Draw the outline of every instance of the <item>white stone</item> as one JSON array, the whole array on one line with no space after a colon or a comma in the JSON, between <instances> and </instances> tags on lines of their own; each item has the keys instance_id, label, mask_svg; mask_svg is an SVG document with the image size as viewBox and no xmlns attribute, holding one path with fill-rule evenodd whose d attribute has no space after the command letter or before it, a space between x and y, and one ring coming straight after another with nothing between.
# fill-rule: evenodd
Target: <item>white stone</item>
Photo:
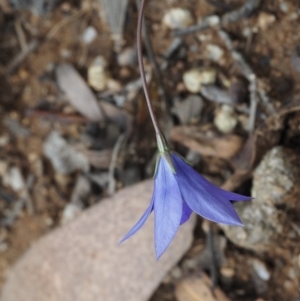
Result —
<instances>
[{"instance_id":1,"label":"white stone","mask_svg":"<svg viewBox=\"0 0 300 301\"><path fill-rule=\"evenodd\" d=\"M70 203L66 205L63 211L61 222L63 225L75 219L82 211L83 210L81 206L77 204L73 203Z\"/></svg>"},{"instance_id":2,"label":"white stone","mask_svg":"<svg viewBox=\"0 0 300 301\"><path fill-rule=\"evenodd\" d=\"M82 42L87 45L91 44L95 39L97 36L97 32L95 28L91 26L88 26L84 31L81 37Z\"/></svg>"},{"instance_id":3,"label":"white stone","mask_svg":"<svg viewBox=\"0 0 300 301\"><path fill-rule=\"evenodd\" d=\"M208 58L216 62L219 62L221 58L222 58L224 54L224 50L220 47L217 45L213 44L209 44L206 46L207 56Z\"/></svg>"},{"instance_id":4,"label":"white stone","mask_svg":"<svg viewBox=\"0 0 300 301\"><path fill-rule=\"evenodd\" d=\"M102 91L106 88L108 79L108 76L106 70L107 63L105 59L101 56L97 56L89 67L88 70L88 83L91 87L97 91Z\"/></svg>"},{"instance_id":5,"label":"white stone","mask_svg":"<svg viewBox=\"0 0 300 301\"><path fill-rule=\"evenodd\" d=\"M183 77L183 81L187 90L193 93L199 93L203 84L211 84L215 83L216 79L216 70L213 68L207 67L209 68L203 67L205 68L195 68L188 71L184 73Z\"/></svg>"},{"instance_id":6,"label":"white stone","mask_svg":"<svg viewBox=\"0 0 300 301\"><path fill-rule=\"evenodd\" d=\"M164 15L163 20L163 24L170 29L180 29L189 27L193 22L193 19L191 14L188 10L180 8L174 8L172 9L171 9Z\"/></svg>"},{"instance_id":7,"label":"white stone","mask_svg":"<svg viewBox=\"0 0 300 301\"><path fill-rule=\"evenodd\" d=\"M118 64L123 67L130 66L135 66L137 63L137 54L136 49L131 47L126 47L118 56Z\"/></svg>"},{"instance_id":8,"label":"white stone","mask_svg":"<svg viewBox=\"0 0 300 301\"><path fill-rule=\"evenodd\" d=\"M5 135L1 136L0 137L0 147L3 147L7 145L9 141L9 136Z\"/></svg>"},{"instance_id":9,"label":"white stone","mask_svg":"<svg viewBox=\"0 0 300 301\"><path fill-rule=\"evenodd\" d=\"M206 19L206 20L209 24L211 26L215 26L219 24L220 22L220 17L216 15L211 15L213 16L208 16Z\"/></svg>"},{"instance_id":10,"label":"white stone","mask_svg":"<svg viewBox=\"0 0 300 301\"><path fill-rule=\"evenodd\" d=\"M120 82L114 79L110 78L108 78L107 81L107 89L110 91L115 92L119 92L122 88L122 86Z\"/></svg>"},{"instance_id":11,"label":"white stone","mask_svg":"<svg viewBox=\"0 0 300 301\"><path fill-rule=\"evenodd\" d=\"M257 259L254 259L252 262L252 266L255 272L261 280L268 281L270 278L270 274L264 263Z\"/></svg>"},{"instance_id":12,"label":"white stone","mask_svg":"<svg viewBox=\"0 0 300 301\"><path fill-rule=\"evenodd\" d=\"M11 188L15 191L19 191L25 188L25 184L24 179L23 177L20 169L16 167L11 167L9 171L10 184Z\"/></svg>"},{"instance_id":13,"label":"white stone","mask_svg":"<svg viewBox=\"0 0 300 301\"><path fill-rule=\"evenodd\" d=\"M266 29L276 21L276 17L273 15L268 13L262 12L261 12L258 17L258 25L260 29L264 30Z\"/></svg>"},{"instance_id":14,"label":"white stone","mask_svg":"<svg viewBox=\"0 0 300 301\"><path fill-rule=\"evenodd\" d=\"M214 119L214 123L218 130L223 133L226 134L231 133L232 131L236 126L238 121L235 113L233 108L227 105L222 105L220 110L217 113Z\"/></svg>"}]
</instances>

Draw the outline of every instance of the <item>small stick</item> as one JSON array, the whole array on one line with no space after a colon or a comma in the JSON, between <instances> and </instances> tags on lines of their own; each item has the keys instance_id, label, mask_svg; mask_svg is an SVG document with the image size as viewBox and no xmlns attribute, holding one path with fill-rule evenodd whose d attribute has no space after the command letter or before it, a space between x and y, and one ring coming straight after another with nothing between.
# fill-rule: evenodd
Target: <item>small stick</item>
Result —
<instances>
[{"instance_id":1,"label":"small stick","mask_svg":"<svg viewBox=\"0 0 300 301\"><path fill-rule=\"evenodd\" d=\"M216 16L215 15L214 22L212 22L211 23L212 19L208 17L207 19L203 20L203 22L199 24L190 27L179 31L175 31L173 35L180 36L185 35L192 34L196 32L204 30L212 27L226 25L230 23L235 22L248 17L259 7L262 1L263 0L249 0L242 6L236 10L229 12L220 17Z\"/></svg>"},{"instance_id":2,"label":"small stick","mask_svg":"<svg viewBox=\"0 0 300 301\"><path fill-rule=\"evenodd\" d=\"M250 107L250 112L249 119L248 130L251 134L254 131L256 115L257 107L261 97L263 103L270 113L270 114L274 114L275 110L271 103L269 102L267 97L265 91L257 87L257 76L241 54L234 48L232 41L229 35L223 29L218 31L219 36L223 41L230 52L232 57L235 61L240 71L245 77L249 81L250 101L251 102Z\"/></svg>"},{"instance_id":3,"label":"small stick","mask_svg":"<svg viewBox=\"0 0 300 301\"><path fill-rule=\"evenodd\" d=\"M5 75L9 75L15 71L18 67L28 56L29 55L37 49L40 44L40 43L36 38L29 43L27 48L16 55L11 61L6 68Z\"/></svg>"},{"instance_id":4,"label":"small stick","mask_svg":"<svg viewBox=\"0 0 300 301\"><path fill-rule=\"evenodd\" d=\"M118 155L120 151L122 144L125 138L125 134L121 134L118 139L113 149L112 156L109 168L108 179L109 183L108 188L108 192L109 196L112 196L115 192L115 184L114 171L117 163Z\"/></svg>"},{"instance_id":5,"label":"small stick","mask_svg":"<svg viewBox=\"0 0 300 301\"><path fill-rule=\"evenodd\" d=\"M15 29L20 46L22 51L26 51L28 47L27 45L26 38L26 37L22 28L21 23L19 19L17 19L14 24L15 28Z\"/></svg>"},{"instance_id":6,"label":"small stick","mask_svg":"<svg viewBox=\"0 0 300 301\"><path fill-rule=\"evenodd\" d=\"M209 222L209 229L207 235L208 246L210 251L210 275L212 282L212 292L214 292L214 291L217 286L217 277L218 279L217 272L217 265L215 248L214 239L214 235L213 226L211 222Z\"/></svg>"}]
</instances>

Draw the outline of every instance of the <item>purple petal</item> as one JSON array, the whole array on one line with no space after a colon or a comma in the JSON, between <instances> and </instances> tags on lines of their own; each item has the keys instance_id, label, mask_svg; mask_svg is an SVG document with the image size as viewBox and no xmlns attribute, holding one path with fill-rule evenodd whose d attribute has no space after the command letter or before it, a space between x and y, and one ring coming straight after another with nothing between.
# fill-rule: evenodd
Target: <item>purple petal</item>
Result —
<instances>
[{"instance_id":1,"label":"purple petal","mask_svg":"<svg viewBox=\"0 0 300 301\"><path fill-rule=\"evenodd\" d=\"M172 171L166 159L162 156L159 161L155 180L154 199L154 207L155 229L154 233L155 235L155 248L157 260L164 253L174 237L180 225L182 214L182 202L183 204L181 193L175 175Z\"/></svg>"},{"instance_id":2,"label":"purple petal","mask_svg":"<svg viewBox=\"0 0 300 301\"><path fill-rule=\"evenodd\" d=\"M187 202L183 201L183 205L182 216L181 220L180 225L184 224L190 217L191 213L192 215L193 210L191 209L190 208L186 203Z\"/></svg>"},{"instance_id":3,"label":"purple petal","mask_svg":"<svg viewBox=\"0 0 300 301\"><path fill-rule=\"evenodd\" d=\"M147 219L152 211L154 207L154 194L153 194L151 202L149 206L146 210L142 216L139 220L127 234L123 237L119 243L119 244L123 242L136 233L145 223Z\"/></svg>"},{"instance_id":4,"label":"purple petal","mask_svg":"<svg viewBox=\"0 0 300 301\"><path fill-rule=\"evenodd\" d=\"M237 214L228 197L232 195L221 189L212 184L199 174L182 159L178 156L172 153L172 157L176 171L176 177L180 186L180 189L184 200L191 209L201 216L209 220L220 223L231 225L243 225ZM233 193L234 198L236 197Z\"/></svg>"},{"instance_id":5,"label":"purple petal","mask_svg":"<svg viewBox=\"0 0 300 301\"><path fill-rule=\"evenodd\" d=\"M254 198L251 197L242 195L228 191L224 190L220 188L219 188L222 192L225 199L227 199L231 201L248 201Z\"/></svg>"}]
</instances>

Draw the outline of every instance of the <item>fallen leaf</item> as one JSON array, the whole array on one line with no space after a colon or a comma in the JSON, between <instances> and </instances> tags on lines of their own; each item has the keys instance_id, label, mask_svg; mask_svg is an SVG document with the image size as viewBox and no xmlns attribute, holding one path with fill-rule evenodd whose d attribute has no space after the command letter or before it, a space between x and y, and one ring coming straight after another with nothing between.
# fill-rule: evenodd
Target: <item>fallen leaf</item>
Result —
<instances>
[{"instance_id":1,"label":"fallen leaf","mask_svg":"<svg viewBox=\"0 0 300 301\"><path fill-rule=\"evenodd\" d=\"M82 213L73 221L51 233L38 241L16 264L12 269L4 286L1 301L84 301L93 301L97 300L114 301L126 300L135 301L147 301L169 271L181 258L190 247L193 239L194 217L180 228L169 248L157 262L155 255L153 237L153 214L138 233L122 244L118 246L119 241L140 217L149 204L153 188L153 181L146 181L118 192L111 198L107 198Z\"/></svg>"},{"instance_id":2,"label":"fallen leaf","mask_svg":"<svg viewBox=\"0 0 300 301\"><path fill-rule=\"evenodd\" d=\"M77 148L76 148L79 152L83 153L83 154L87 159L92 166L97 168L98 169L108 169L111 161L112 153L112 149L95 150L91 150L80 146Z\"/></svg>"},{"instance_id":3,"label":"fallen leaf","mask_svg":"<svg viewBox=\"0 0 300 301\"><path fill-rule=\"evenodd\" d=\"M128 0L100 0L101 3L103 7L105 13L105 17L108 24L110 30L112 34L118 35L122 36L125 17L127 8Z\"/></svg>"},{"instance_id":4,"label":"fallen leaf","mask_svg":"<svg viewBox=\"0 0 300 301\"><path fill-rule=\"evenodd\" d=\"M179 143L187 147L191 150L195 151L203 155L207 156L211 156L225 159L229 159L236 155L241 148L243 144L243 139L239 136L235 135L231 135L221 136L214 132L210 132L208 136L207 130L202 132L200 127L194 126L180 126L172 128L170 136L171 140Z\"/></svg>"},{"instance_id":5,"label":"fallen leaf","mask_svg":"<svg viewBox=\"0 0 300 301\"><path fill-rule=\"evenodd\" d=\"M97 100L90 89L80 75L74 68L74 67L68 64L61 64L57 66L56 71L57 82L60 88L67 96L71 104L80 113L84 116L88 118L89 120L99 122L104 121L104 115L99 106Z\"/></svg>"},{"instance_id":6,"label":"fallen leaf","mask_svg":"<svg viewBox=\"0 0 300 301\"><path fill-rule=\"evenodd\" d=\"M74 67L68 64L60 64L56 69L56 75L58 84L60 88L67 96L72 106L74 106L81 114L89 119L89 120L97 122L102 122L106 121L106 118L115 123L121 128L130 131L130 124L131 124L129 116L113 105L107 102L103 101L98 102L92 91Z\"/></svg>"}]
</instances>

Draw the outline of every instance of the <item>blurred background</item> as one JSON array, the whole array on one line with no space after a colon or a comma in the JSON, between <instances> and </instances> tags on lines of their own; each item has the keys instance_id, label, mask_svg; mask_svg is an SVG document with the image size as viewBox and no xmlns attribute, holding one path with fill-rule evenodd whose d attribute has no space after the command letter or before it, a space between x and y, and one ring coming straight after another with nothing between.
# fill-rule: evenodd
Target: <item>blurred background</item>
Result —
<instances>
[{"instance_id":1,"label":"blurred background","mask_svg":"<svg viewBox=\"0 0 300 301\"><path fill-rule=\"evenodd\" d=\"M202 174L213 183L225 189L252 196L254 200L235 206L246 227L239 228L214 225L210 227L199 216L196 222L192 245L173 262L156 284L149 289L149 298L131 299L156 301L233 300L300 300L300 204L299 199L300 161L300 6L297 0L260 1L256 0L149 0L145 15L143 52L147 79L155 111L161 127L175 150L183 156ZM144 99L137 62L136 43L137 1L133 0L84 0L80 1L38 0L0 0L0 292L15 262L40 238L53 230L72 222L86 210L125 187L138 183L153 176L156 157L156 140ZM215 294L211 292L211 281L219 286ZM124 235L130 225L124 227Z\"/></svg>"}]
</instances>

